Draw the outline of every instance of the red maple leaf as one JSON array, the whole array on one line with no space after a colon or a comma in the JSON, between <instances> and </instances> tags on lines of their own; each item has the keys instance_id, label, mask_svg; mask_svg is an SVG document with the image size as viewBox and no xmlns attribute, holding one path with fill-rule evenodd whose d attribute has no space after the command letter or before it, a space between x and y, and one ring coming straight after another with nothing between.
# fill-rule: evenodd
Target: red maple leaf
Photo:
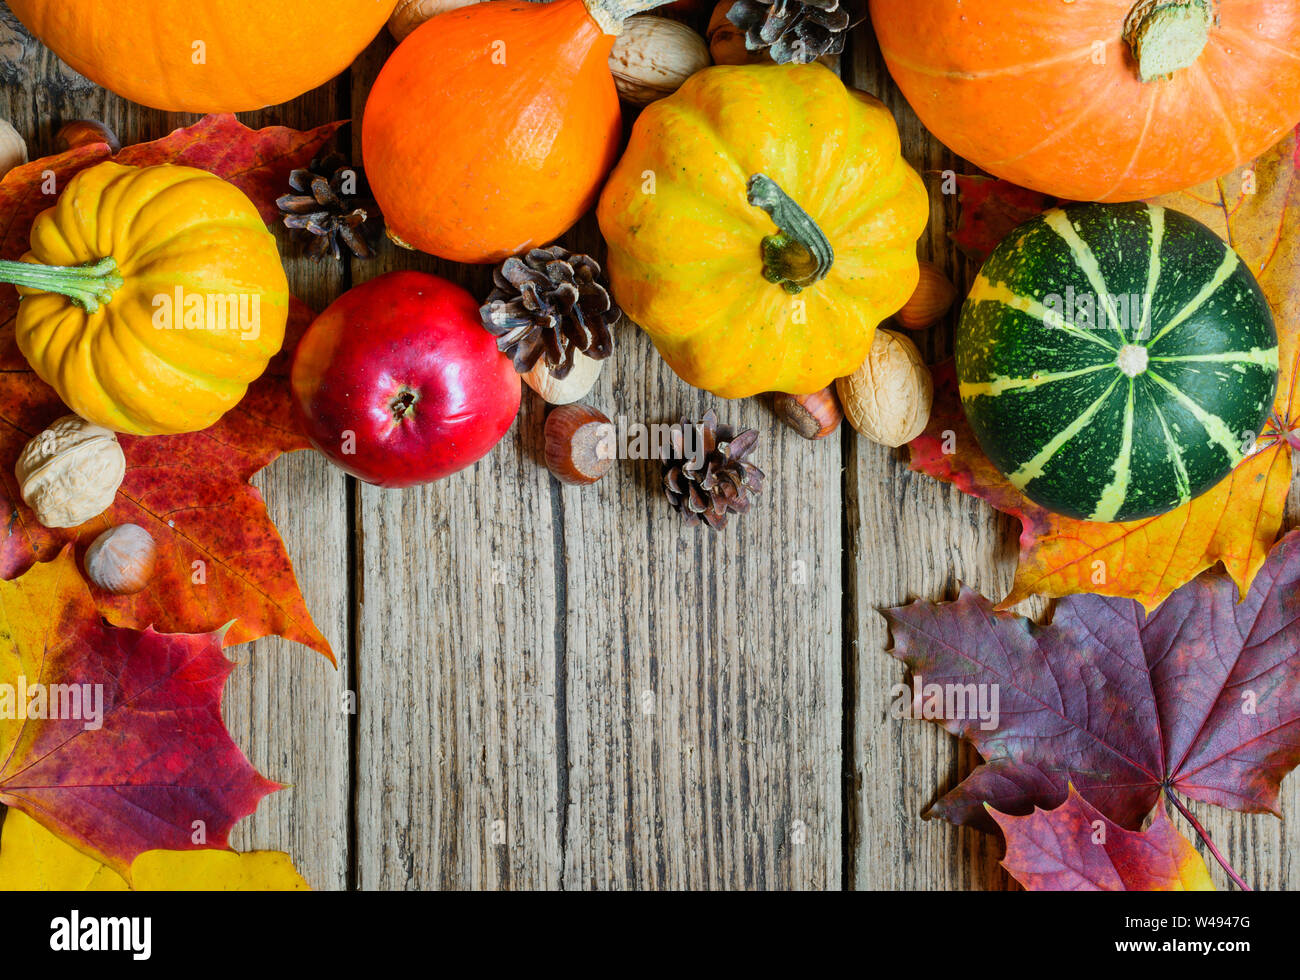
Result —
<instances>
[{"instance_id":1,"label":"red maple leaf","mask_svg":"<svg viewBox=\"0 0 1300 980\"><path fill-rule=\"evenodd\" d=\"M951 603L918 602L888 611L895 642L893 654L910 668L917 703L937 710L922 713L974 745L985 760L929 811L954 823L993 828L984 804L1017 816L1062 803L1071 782L1088 801L1120 826L1135 830L1163 794L1190 819L1177 794L1244 812L1277 812L1279 783L1300 761L1300 531L1294 531L1274 548L1240 604L1235 584L1225 574L1207 572L1176 591L1151 615L1135 600L1092 595L1067 597L1057 603L1052 621L1045 627L994 609L987 600L967 588ZM972 696L987 710L974 712Z\"/></svg>"},{"instance_id":2,"label":"red maple leaf","mask_svg":"<svg viewBox=\"0 0 1300 980\"><path fill-rule=\"evenodd\" d=\"M93 595L102 614L118 625L140 628L152 625L166 632L207 632L234 620L225 639L231 645L274 634L306 644L334 660L330 647L307 611L284 545L249 478L282 453L308 447L292 420L287 382L287 352L278 356L237 407L205 431L172 436L120 437L128 468L114 505L104 514L76 528L51 530L41 526L20 498L12 467L26 442L66 411L56 393L36 376L17 347L13 327L19 298L12 286L0 285L0 491L8 502L7 532L0 540L0 577L11 578L75 541L79 554L103 529L128 521L150 531L159 547L158 567L147 590L124 598L96 590ZM274 195L286 185L288 171L307 162L342 123L334 123L303 133L277 126L252 132L228 115L207 117L158 141L125 148L114 159L134 166L170 162L206 168L242 187L266 216L275 214ZM0 182L0 258L16 259L26 251L31 220L54 200L43 191L62 188L76 172L110 157L106 144L90 144L16 168ZM305 305L293 300L284 351L290 352L313 315Z\"/></svg>"},{"instance_id":3,"label":"red maple leaf","mask_svg":"<svg viewBox=\"0 0 1300 980\"><path fill-rule=\"evenodd\" d=\"M1129 891L1213 890L1213 885L1205 864L1191 843L1175 828L1161 802L1148 829L1141 831L1124 830L1095 809L1071 787L1067 801L1054 810L1035 809L1029 816L1014 816L991 811L1008 844L1002 864L1028 890Z\"/></svg>"},{"instance_id":4,"label":"red maple leaf","mask_svg":"<svg viewBox=\"0 0 1300 980\"><path fill-rule=\"evenodd\" d=\"M220 714L222 688L234 665L223 656L221 632L176 636L104 625L69 549L50 562L37 564L18 580L0 583L0 698L11 702L0 716L0 802L25 812L60 837L126 876L134 856L153 849L183 850L226 846L233 823L252 812L262 797L280 787L259 775L230 738ZM35 697L45 698L38 712Z\"/></svg>"}]
</instances>

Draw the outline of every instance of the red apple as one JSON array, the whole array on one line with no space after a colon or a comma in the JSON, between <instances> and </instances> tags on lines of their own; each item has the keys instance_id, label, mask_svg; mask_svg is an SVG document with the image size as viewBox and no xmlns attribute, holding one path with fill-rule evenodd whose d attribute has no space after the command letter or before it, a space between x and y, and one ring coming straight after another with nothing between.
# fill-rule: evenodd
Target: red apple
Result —
<instances>
[{"instance_id":1,"label":"red apple","mask_svg":"<svg viewBox=\"0 0 1300 980\"><path fill-rule=\"evenodd\" d=\"M384 274L344 293L312 322L295 351L291 371L293 402L302 427L314 446L341 468L367 482L383 487L403 487L436 480L475 463L492 449L510 428L520 405L521 382L509 358L499 352L494 338L482 327L476 301L467 291L437 276L405 270Z\"/></svg>"}]
</instances>

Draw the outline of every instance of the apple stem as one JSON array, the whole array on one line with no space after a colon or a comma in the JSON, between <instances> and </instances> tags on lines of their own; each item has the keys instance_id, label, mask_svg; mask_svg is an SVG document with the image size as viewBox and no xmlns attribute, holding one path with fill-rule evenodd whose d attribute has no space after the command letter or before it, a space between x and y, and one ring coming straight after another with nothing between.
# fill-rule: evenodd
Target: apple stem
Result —
<instances>
[{"instance_id":1,"label":"apple stem","mask_svg":"<svg viewBox=\"0 0 1300 980\"><path fill-rule=\"evenodd\" d=\"M1244 891L1252 891L1252 889L1230 865L1213 842L1208 832L1174 793L1170 792L1168 797L1175 807L1192 826L1215 858L1235 884Z\"/></svg>"}]
</instances>

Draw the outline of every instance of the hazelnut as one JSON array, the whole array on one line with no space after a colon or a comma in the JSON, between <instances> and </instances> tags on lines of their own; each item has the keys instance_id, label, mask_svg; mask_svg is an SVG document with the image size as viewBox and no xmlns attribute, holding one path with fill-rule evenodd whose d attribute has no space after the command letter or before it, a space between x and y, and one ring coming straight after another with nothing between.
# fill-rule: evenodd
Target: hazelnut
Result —
<instances>
[{"instance_id":1,"label":"hazelnut","mask_svg":"<svg viewBox=\"0 0 1300 980\"><path fill-rule=\"evenodd\" d=\"M73 120L62 125L57 132L55 139L57 150L64 151L86 145L97 143L106 143L112 152L117 153L121 148L120 143L114 132L101 122L93 120Z\"/></svg>"},{"instance_id":2,"label":"hazelnut","mask_svg":"<svg viewBox=\"0 0 1300 980\"><path fill-rule=\"evenodd\" d=\"M833 385L807 395L777 394L775 402L775 411L779 418L806 439L815 440L823 438L835 432L844 417Z\"/></svg>"},{"instance_id":3,"label":"hazelnut","mask_svg":"<svg viewBox=\"0 0 1300 980\"><path fill-rule=\"evenodd\" d=\"M591 406L584 404L570 404L557 407L548 415L545 425L545 453L548 470L561 482L573 485L585 485L593 483L604 475L612 464L616 455L613 440L613 427L608 417Z\"/></svg>"},{"instance_id":4,"label":"hazelnut","mask_svg":"<svg viewBox=\"0 0 1300 980\"><path fill-rule=\"evenodd\" d=\"M156 545L151 535L138 525L128 523L108 529L95 538L85 554L84 564L87 576L94 585L103 590L121 595L132 594L140 591L150 582L156 563Z\"/></svg>"},{"instance_id":5,"label":"hazelnut","mask_svg":"<svg viewBox=\"0 0 1300 980\"><path fill-rule=\"evenodd\" d=\"M42 525L52 528L75 527L102 513L111 506L125 473L125 457L113 431L71 414L60 418L26 444L15 466L15 473L22 498Z\"/></svg>"},{"instance_id":6,"label":"hazelnut","mask_svg":"<svg viewBox=\"0 0 1300 980\"><path fill-rule=\"evenodd\" d=\"M957 296L956 288L937 266L927 261L920 261L918 284L912 295L894 317L899 325L912 330L924 329L939 321L951 308Z\"/></svg>"},{"instance_id":7,"label":"hazelnut","mask_svg":"<svg viewBox=\"0 0 1300 980\"><path fill-rule=\"evenodd\" d=\"M714 63L720 65L742 65L768 62L772 60L766 51L751 52L746 47L744 31L734 25L726 15L736 0L720 0L714 8L706 32L709 52Z\"/></svg>"},{"instance_id":8,"label":"hazelnut","mask_svg":"<svg viewBox=\"0 0 1300 980\"><path fill-rule=\"evenodd\" d=\"M933 382L917 348L907 337L892 331L877 329L868 357L860 368L851 375L837 380L836 386L845 417L858 432L870 440L891 447L902 446L920 435L928 423L933 399Z\"/></svg>"}]
</instances>

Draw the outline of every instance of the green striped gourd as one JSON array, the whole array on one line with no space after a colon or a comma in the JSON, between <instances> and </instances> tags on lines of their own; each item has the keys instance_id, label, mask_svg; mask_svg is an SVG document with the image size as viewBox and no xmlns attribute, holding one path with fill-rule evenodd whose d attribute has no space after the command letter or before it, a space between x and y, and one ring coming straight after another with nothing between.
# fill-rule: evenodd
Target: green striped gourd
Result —
<instances>
[{"instance_id":1,"label":"green striped gourd","mask_svg":"<svg viewBox=\"0 0 1300 980\"><path fill-rule=\"evenodd\" d=\"M1022 493L1045 508L1070 517L1106 522L1135 520L1171 510L1221 482L1252 447L1271 411L1278 379L1278 341L1269 306L1250 270L1210 228L1179 212L1140 203L1117 205L1081 204L1052 210L1014 230L986 261L962 310L956 342L957 373L964 410L985 454Z\"/></svg>"}]
</instances>

